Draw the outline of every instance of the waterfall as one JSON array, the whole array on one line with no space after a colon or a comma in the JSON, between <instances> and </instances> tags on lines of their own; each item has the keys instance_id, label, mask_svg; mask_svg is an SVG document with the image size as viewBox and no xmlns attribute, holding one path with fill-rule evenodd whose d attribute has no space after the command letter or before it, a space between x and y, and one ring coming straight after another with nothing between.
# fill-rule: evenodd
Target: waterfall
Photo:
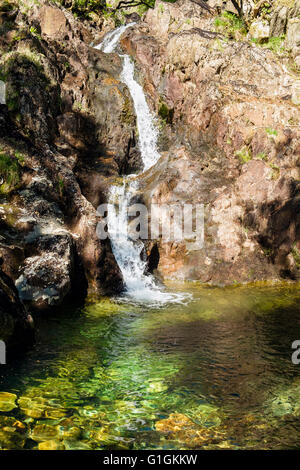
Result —
<instances>
[{"instance_id":1,"label":"waterfall","mask_svg":"<svg viewBox=\"0 0 300 470\"><path fill-rule=\"evenodd\" d=\"M156 284L153 276L146 273L147 263L141 259L141 254L144 247L142 240L132 241L128 235L128 224L127 209L133 196L137 189L136 183L133 179L134 175L125 177L121 186L113 186L110 191L109 199L108 224L108 231L114 255L122 273L126 289L126 296L136 301L159 303L174 302L181 302L184 297L180 294L176 294L165 292ZM143 89L134 78L134 64L129 55L119 54L123 61L123 68L119 79L127 86L133 100L137 121L139 147L143 164L143 171L147 170L155 164L160 157L157 148L157 142L158 134L154 124L154 119L149 109ZM120 37L127 28L131 27L136 23L131 23L120 27L108 33L100 45L96 47L106 53L111 53L116 50ZM118 206L118 212L114 207Z\"/></svg>"}]
</instances>

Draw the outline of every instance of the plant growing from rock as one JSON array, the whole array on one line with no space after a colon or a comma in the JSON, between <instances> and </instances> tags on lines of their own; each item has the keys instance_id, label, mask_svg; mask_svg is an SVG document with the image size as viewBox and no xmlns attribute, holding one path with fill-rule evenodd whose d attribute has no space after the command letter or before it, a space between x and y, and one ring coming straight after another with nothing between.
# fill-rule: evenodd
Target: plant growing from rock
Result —
<instances>
[{"instance_id":1,"label":"plant growing from rock","mask_svg":"<svg viewBox=\"0 0 300 470\"><path fill-rule=\"evenodd\" d=\"M17 185L20 179L20 168L19 163L17 158L11 156L4 153L0 153L0 192L5 193Z\"/></svg>"}]
</instances>

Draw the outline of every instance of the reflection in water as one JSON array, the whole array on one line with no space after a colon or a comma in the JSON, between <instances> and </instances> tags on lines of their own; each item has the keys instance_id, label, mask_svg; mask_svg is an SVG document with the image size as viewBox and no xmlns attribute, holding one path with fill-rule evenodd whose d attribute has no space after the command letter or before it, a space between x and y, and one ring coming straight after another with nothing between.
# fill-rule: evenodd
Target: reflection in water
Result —
<instances>
[{"instance_id":1,"label":"reflection in water","mask_svg":"<svg viewBox=\"0 0 300 470\"><path fill-rule=\"evenodd\" d=\"M1 412L0 425L4 426L4 416L16 418L26 427L26 437L32 437L19 442L13 441L0 430L0 444L6 448L36 448L43 438L49 447L49 439L66 448L170 448L299 448L300 384L300 368L291 363L291 343L300 337L300 295L296 287L234 288L205 288L193 285L182 287L193 294L194 300L186 305L166 305L159 309L105 300L88 304L80 311L70 311L50 320L40 320L38 346L25 358L5 369L7 373L1 380L1 390L18 395L17 407L8 412ZM0 395L0 411L4 407Z\"/></svg>"}]
</instances>

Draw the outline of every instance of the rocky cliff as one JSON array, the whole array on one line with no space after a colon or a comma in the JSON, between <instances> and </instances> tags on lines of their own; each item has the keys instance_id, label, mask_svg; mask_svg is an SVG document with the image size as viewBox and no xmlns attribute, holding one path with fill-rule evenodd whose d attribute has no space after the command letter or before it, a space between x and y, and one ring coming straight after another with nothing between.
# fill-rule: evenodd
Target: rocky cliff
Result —
<instances>
[{"instance_id":1,"label":"rocky cliff","mask_svg":"<svg viewBox=\"0 0 300 470\"><path fill-rule=\"evenodd\" d=\"M299 278L300 219L299 190L299 117L299 75L295 61L298 52L297 39L269 38L270 26L266 19L262 24L268 27L268 36L261 39L255 29L252 35L236 16L231 16L225 1L223 9L209 11L192 2L180 0L174 4L156 3L155 10L149 10L144 21L124 35L122 41L123 48L135 58L139 73L153 110L160 120L162 157L158 165L143 177L141 183L143 189L141 199L148 203L182 203L205 204L205 247L200 250L189 250L187 242L164 242L161 238L148 244L148 254L154 249L158 271L163 278L196 279L204 282L221 283L244 282L264 279ZM292 17L299 13L296 3L291 11L285 8L286 20L281 33L299 20ZM277 8L269 14L269 20L274 27L278 12ZM280 49L274 48L274 43L280 43ZM213 8L218 2L209 2Z\"/></svg>"},{"instance_id":2,"label":"rocky cliff","mask_svg":"<svg viewBox=\"0 0 300 470\"><path fill-rule=\"evenodd\" d=\"M134 126L135 120L127 90L118 81L120 63L115 57L110 58L89 46L101 28L100 24L84 25L65 10L44 2L30 6L11 2L4 5L1 20L4 33L1 37L1 74L6 90L6 105L1 106L0 135L1 159L14 164L15 179L9 182L2 180L1 229L1 253L5 261L3 269L16 282L21 298L32 307L42 309L58 305L74 295L84 298L87 290L105 293L119 292L122 287L122 278L112 253L109 241L101 243L96 234L96 226L99 220L96 209L100 201L105 198L107 177L116 175L125 166L134 149Z\"/></svg>"}]
</instances>

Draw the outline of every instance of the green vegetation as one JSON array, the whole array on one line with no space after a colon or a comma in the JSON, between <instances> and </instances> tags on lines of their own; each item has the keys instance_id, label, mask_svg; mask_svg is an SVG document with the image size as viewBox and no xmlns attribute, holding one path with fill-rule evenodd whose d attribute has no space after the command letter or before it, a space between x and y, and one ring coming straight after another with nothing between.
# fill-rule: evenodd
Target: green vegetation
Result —
<instances>
[{"instance_id":1,"label":"green vegetation","mask_svg":"<svg viewBox=\"0 0 300 470\"><path fill-rule=\"evenodd\" d=\"M251 150L245 146L243 148L238 151L235 152L235 155L238 156L242 164L249 162L252 158Z\"/></svg>"},{"instance_id":2,"label":"green vegetation","mask_svg":"<svg viewBox=\"0 0 300 470\"><path fill-rule=\"evenodd\" d=\"M279 178L280 174L280 169L276 164L272 163L269 164L269 165L272 170L271 177L273 180L277 180Z\"/></svg>"},{"instance_id":3,"label":"green vegetation","mask_svg":"<svg viewBox=\"0 0 300 470\"><path fill-rule=\"evenodd\" d=\"M159 106L158 113L162 120L167 124L172 124L174 112L174 109L169 109L167 105L162 101L161 101Z\"/></svg>"},{"instance_id":4,"label":"green vegetation","mask_svg":"<svg viewBox=\"0 0 300 470\"><path fill-rule=\"evenodd\" d=\"M61 197L63 196L64 188L64 183L63 179L59 177L58 180L58 188L60 196Z\"/></svg>"},{"instance_id":5,"label":"green vegetation","mask_svg":"<svg viewBox=\"0 0 300 470\"><path fill-rule=\"evenodd\" d=\"M36 28L32 26L31 28L30 26L30 31L29 29L31 35L34 37L38 38L40 40L42 39L40 34L38 32L37 28Z\"/></svg>"},{"instance_id":6,"label":"green vegetation","mask_svg":"<svg viewBox=\"0 0 300 470\"><path fill-rule=\"evenodd\" d=\"M262 249L265 256L267 257L271 257L273 254L273 250L274 249L270 248L263 247Z\"/></svg>"},{"instance_id":7,"label":"green vegetation","mask_svg":"<svg viewBox=\"0 0 300 470\"><path fill-rule=\"evenodd\" d=\"M285 36L282 36L278 37L270 37L267 42L263 43L262 43L257 39L254 38L250 41L262 47L270 50L274 52L274 53L281 54L285 52L286 52L284 45Z\"/></svg>"},{"instance_id":8,"label":"green vegetation","mask_svg":"<svg viewBox=\"0 0 300 470\"><path fill-rule=\"evenodd\" d=\"M110 3L105 0L71 0L71 7L69 0L57 0L57 2L71 10L75 17L76 16L86 18L92 18L92 16L96 14L100 14L106 17L113 17L115 21L120 22L120 18L115 16L115 13L118 12L122 13L122 10L128 10L133 8L141 15L149 8L154 8L155 4L155 0L121 0L113 7ZM164 2L169 3L173 3L177 0L163 0ZM163 6L161 5L159 10L163 12Z\"/></svg>"},{"instance_id":9,"label":"green vegetation","mask_svg":"<svg viewBox=\"0 0 300 470\"><path fill-rule=\"evenodd\" d=\"M0 193L6 193L18 184L20 179L20 167L19 162L17 156L12 157L4 153L0 153Z\"/></svg>"},{"instance_id":10,"label":"green vegetation","mask_svg":"<svg viewBox=\"0 0 300 470\"><path fill-rule=\"evenodd\" d=\"M266 133L271 137L276 137L278 134L277 130L270 128L266 128Z\"/></svg>"},{"instance_id":11,"label":"green vegetation","mask_svg":"<svg viewBox=\"0 0 300 470\"><path fill-rule=\"evenodd\" d=\"M14 112L16 112L19 108L19 93L16 91L12 91L9 93L8 91L7 96L7 98L6 103L9 111Z\"/></svg>"},{"instance_id":12,"label":"green vegetation","mask_svg":"<svg viewBox=\"0 0 300 470\"><path fill-rule=\"evenodd\" d=\"M298 249L297 248L296 243L294 243L292 247L291 252L293 256L294 260L296 264L296 266L299 270L300 266L300 253Z\"/></svg>"},{"instance_id":13,"label":"green vegetation","mask_svg":"<svg viewBox=\"0 0 300 470\"><path fill-rule=\"evenodd\" d=\"M215 19L214 23L217 31L221 33L225 36L230 39L237 39L235 40L241 39L241 37L246 35L247 31L246 26L243 20L232 13L224 12L223 14Z\"/></svg>"},{"instance_id":14,"label":"green vegetation","mask_svg":"<svg viewBox=\"0 0 300 470\"><path fill-rule=\"evenodd\" d=\"M255 157L257 159L264 160L262 161L267 161L268 159L267 155L265 153L261 152L262 153L258 153Z\"/></svg>"}]
</instances>

